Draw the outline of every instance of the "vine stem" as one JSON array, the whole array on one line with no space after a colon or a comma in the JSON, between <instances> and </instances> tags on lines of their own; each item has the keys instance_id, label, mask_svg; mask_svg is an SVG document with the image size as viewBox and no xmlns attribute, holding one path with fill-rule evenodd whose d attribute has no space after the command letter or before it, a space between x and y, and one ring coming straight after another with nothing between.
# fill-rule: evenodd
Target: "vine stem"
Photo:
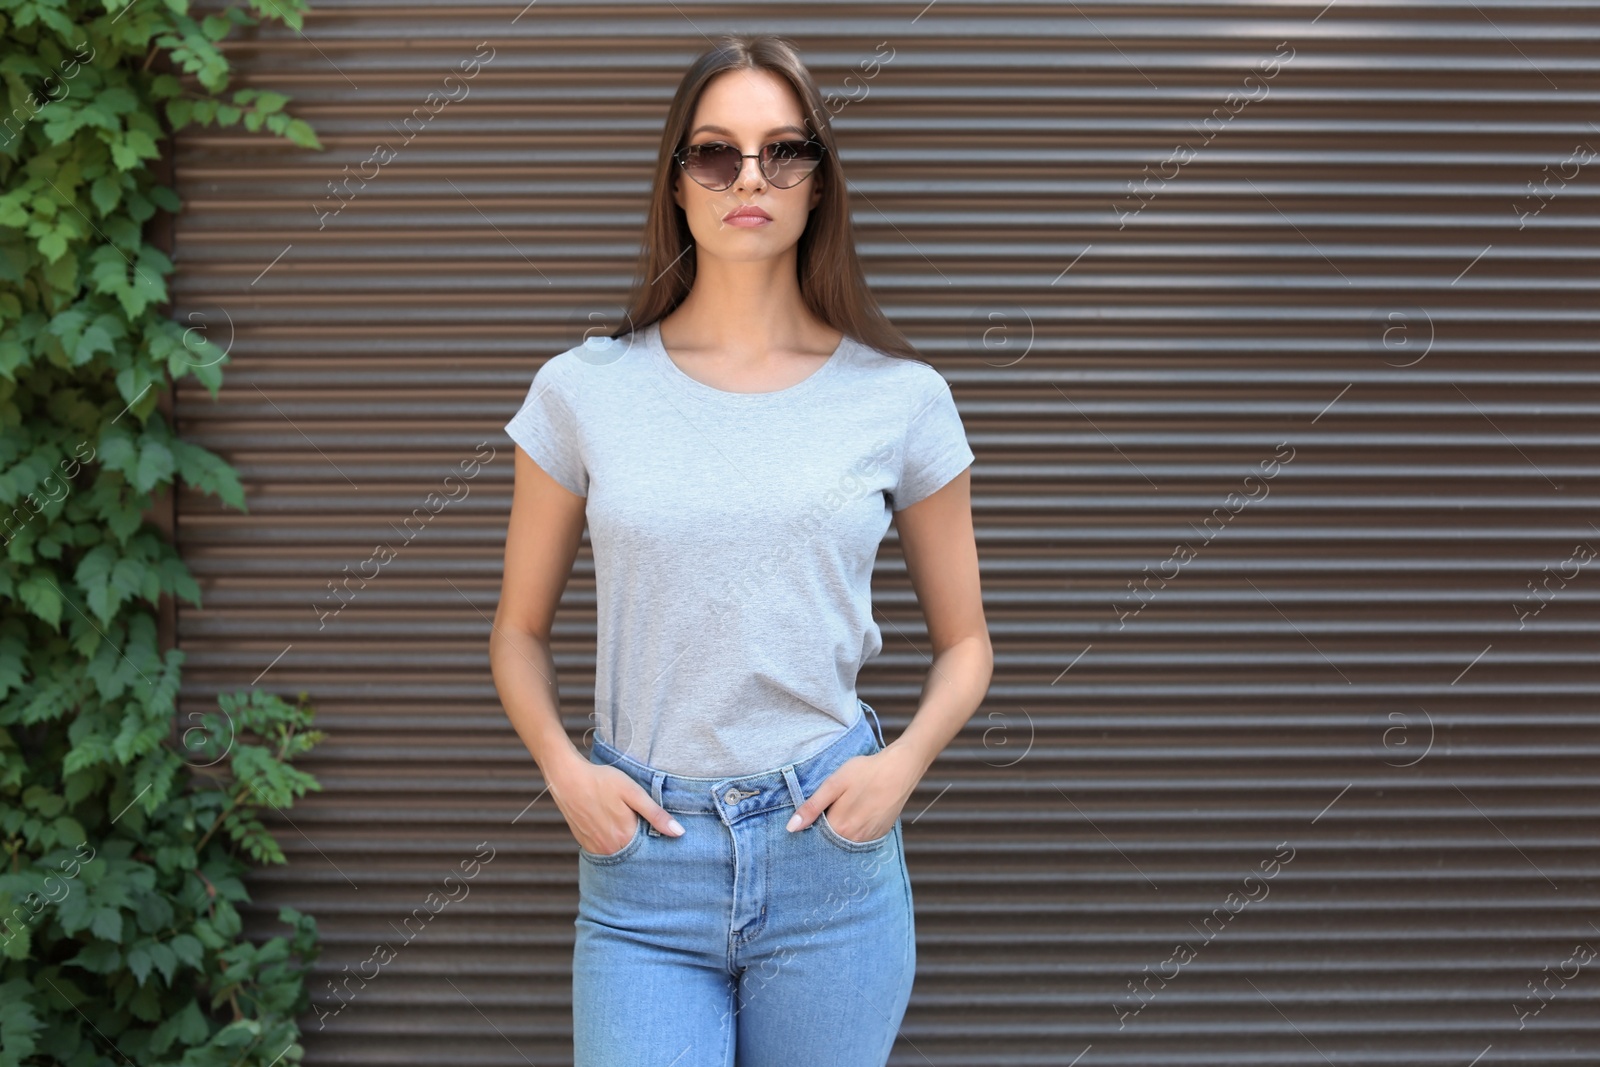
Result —
<instances>
[{"instance_id":1,"label":"vine stem","mask_svg":"<svg viewBox=\"0 0 1600 1067\"><path fill-rule=\"evenodd\" d=\"M250 790L248 785L241 785L239 792L231 801L228 807L218 815L213 824L196 844L195 850L197 857L217 829L222 826L226 818L234 812L243 803L245 796Z\"/></svg>"}]
</instances>

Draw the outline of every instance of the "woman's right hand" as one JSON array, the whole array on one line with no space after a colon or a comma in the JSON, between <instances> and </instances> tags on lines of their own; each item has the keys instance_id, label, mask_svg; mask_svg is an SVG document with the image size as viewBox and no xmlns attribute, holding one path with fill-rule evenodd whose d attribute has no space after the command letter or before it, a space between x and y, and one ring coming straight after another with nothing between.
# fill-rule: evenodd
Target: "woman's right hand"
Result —
<instances>
[{"instance_id":1,"label":"woman's right hand","mask_svg":"<svg viewBox=\"0 0 1600 1067\"><path fill-rule=\"evenodd\" d=\"M685 829L666 809L655 803L652 797L636 780L617 768L585 761L571 765L558 779L549 779L550 792L580 848L602 856L619 851L633 838L636 829L635 814L642 816L659 831L670 836L681 836Z\"/></svg>"}]
</instances>

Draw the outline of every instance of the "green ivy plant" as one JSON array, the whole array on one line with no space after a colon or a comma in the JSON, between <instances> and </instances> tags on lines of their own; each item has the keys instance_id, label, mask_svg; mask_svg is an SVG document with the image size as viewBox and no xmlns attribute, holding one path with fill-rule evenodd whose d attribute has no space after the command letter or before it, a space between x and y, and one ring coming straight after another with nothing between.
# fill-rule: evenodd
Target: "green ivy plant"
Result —
<instances>
[{"instance_id":1,"label":"green ivy plant","mask_svg":"<svg viewBox=\"0 0 1600 1067\"><path fill-rule=\"evenodd\" d=\"M247 1L195 20L185 0L0 2L0 71L7 108L0 121L0 675L0 1065L267 1067L301 1061L297 1018L310 1007L306 978L319 949L315 921L288 907L278 913L289 932L259 942L244 935L238 906L249 900L243 880L252 868L285 860L261 818L319 786L291 764L320 740L303 693L293 703L255 688L219 697L217 710L179 723L176 702L183 654L159 648L158 611L164 596L200 604L199 587L149 513L182 482L246 511L238 474L221 458L179 437L158 408L161 392L191 373L215 397L227 353L165 313L172 263L143 233L156 211L178 212L179 197L158 179L163 142L189 125L237 125L320 149L310 126L286 114L284 95L252 89L228 90L229 67L218 45L233 31L275 18L299 30L305 7L294 0Z\"/></svg>"}]
</instances>

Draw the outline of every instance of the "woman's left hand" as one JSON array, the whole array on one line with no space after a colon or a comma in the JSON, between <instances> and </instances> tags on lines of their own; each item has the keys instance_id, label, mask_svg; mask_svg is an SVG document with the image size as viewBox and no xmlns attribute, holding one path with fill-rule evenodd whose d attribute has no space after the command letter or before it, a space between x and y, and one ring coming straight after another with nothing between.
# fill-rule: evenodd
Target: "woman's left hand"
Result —
<instances>
[{"instance_id":1,"label":"woman's left hand","mask_svg":"<svg viewBox=\"0 0 1600 1067\"><path fill-rule=\"evenodd\" d=\"M922 770L907 753L891 745L875 753L854 756L831 773L797 809L786 828L794 832L808 827L826 809L831 829L849 840L866 841L888 834L920 778Z\"/></svg>"}]
</instances>

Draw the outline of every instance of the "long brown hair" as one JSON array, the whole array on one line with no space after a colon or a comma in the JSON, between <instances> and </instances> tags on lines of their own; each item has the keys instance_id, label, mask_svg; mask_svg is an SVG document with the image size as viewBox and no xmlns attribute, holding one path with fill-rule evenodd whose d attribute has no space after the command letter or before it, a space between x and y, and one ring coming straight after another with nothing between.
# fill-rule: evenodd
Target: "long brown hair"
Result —
<instances>
[{"instance_id":1,"label":"long brown hair","mask_svg":"<svg viewBox=\"0 0 1600 1067\"><path fill-rule=\"evenodd\" d=\"M844 175L828 113L817 87L792 42L771 34L724 34L693 62L680 81L665 122L660 143L648 215L624 324L611 336L619 338L657 322L676 308L689 293L696 276L696 252L686 216L673 198L674 153L683 144L701 93L712 78L731 70L766 70L788 81L801 103L810 135L826 146L815 175L824 178L821 199L811 212L797 247L797 270L802 298L812 314L852 339L893 356L922 360L922 356L883 313L868 285L857 257Z\"/></svg>"}]
</instances>

